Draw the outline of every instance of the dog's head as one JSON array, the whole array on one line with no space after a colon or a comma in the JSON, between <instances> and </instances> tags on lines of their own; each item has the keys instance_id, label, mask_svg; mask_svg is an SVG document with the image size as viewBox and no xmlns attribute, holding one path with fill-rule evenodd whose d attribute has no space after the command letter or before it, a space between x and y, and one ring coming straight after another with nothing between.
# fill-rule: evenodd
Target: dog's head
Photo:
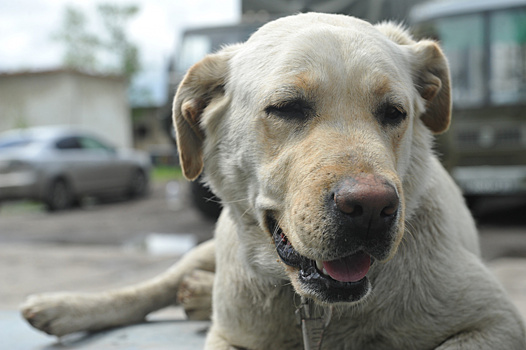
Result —
<instances>
[{"instance_id":1,"label":"dog's head","mask_svg":"<svg viewBox=\"0 0 526 350\"><path fill-rule=\"evenodd\" d=\"M205 166L206 180L240 226L239 236L250 264L289 277L297 293L322 302L352 302L362 299L371 288L367 275L372 262L387 262L395 253L404 233L404 221L417 196L414 176L415 168L423 171L429 151L429 134L446 131L450 121L450 87L447 61L436 43L429 41L416 42L402 29L392 24L372 25L351 17L334 15L304 14L281 19L265 25L244 44L228 47L194 65L181 84L174 101L174 117L180 158L184 173L190 179L195 179ZM276 265L276 252L280 259Z\"/></svg>"}]
</instances>

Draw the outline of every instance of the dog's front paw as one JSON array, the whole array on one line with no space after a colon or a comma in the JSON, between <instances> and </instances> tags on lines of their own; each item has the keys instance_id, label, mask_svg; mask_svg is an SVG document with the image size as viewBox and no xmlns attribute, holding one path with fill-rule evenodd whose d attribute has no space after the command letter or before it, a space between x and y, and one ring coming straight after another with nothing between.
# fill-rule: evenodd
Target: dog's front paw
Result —
<instances>
[{"instance_id":1,"label":"dog's front paw","mask_svg":"<svg viewBox=\"0 0 526 350\"><path fill-rule=\"evenodd\" d=\"M210 320L212 309L212 288L215 274L214 273L202 270L195 270L185 276L185 277L180 286L177 297L178 302L183 306L188 319L193 320Z\"/></svg>"},{"instance_id":2,"label":"dog's front paw","mask_svg":"<svg viewBox=\"0 0 526 350\"><path fill-rule=\"evenodd\" d=\"M34 295L29 297L21 307L21 311L24 318L34 327L51 335L61 336L79 331L88 330L92 324L93 311L90 311L91 298L86 295L67 293L49 293L51 294Z\"/></svg>"}]
</instances>

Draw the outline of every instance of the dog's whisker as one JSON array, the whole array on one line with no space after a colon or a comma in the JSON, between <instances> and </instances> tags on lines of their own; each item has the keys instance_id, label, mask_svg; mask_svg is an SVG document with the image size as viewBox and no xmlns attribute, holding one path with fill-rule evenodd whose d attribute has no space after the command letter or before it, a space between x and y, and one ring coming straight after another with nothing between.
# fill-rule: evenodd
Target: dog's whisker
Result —
<instances>
[{"instance_id":1,"label":"dog's whisker","mask_svg":"<svg viewBox=\"0 0 526 350\"><path fill-rule=\"evenodd\" d=\"M227 204L232 204L245 202L249 201L249 198L244 198L242 199L226 201L219 200L218 203L220 203L224 205Z\"/></svg>"},{"instance_id":2,"label":"dog's whisker","mask_svg":"<svg viewBox=\"0 0 526 350\"><path fill-rule=\"evenodd\" d=\"M241 217L243 217L249 212L254 208L251 208L250 205L242 214Z\"/></svg>"}]
</instances>

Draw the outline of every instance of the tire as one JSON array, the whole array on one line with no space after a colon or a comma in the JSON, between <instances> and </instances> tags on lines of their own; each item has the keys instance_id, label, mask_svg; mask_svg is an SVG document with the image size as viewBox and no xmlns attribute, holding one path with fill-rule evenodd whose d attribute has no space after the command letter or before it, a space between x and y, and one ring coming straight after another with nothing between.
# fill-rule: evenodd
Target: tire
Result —
<instances>
[{"instance_id":1,"label":"tire","mask_svg":"<svg viewBox=\"0 0 526 350\"><path fill-rule=\"evenodd\" d=\"M206 186L200 181L196 179L196 181L191 182L191 196L194 206L206 217L213 220L217 219L222 210L222 207L220 203L220 199L213 194L210 189Z\"/></svg>"},{"instance_id":2,"label":"tire","mask_svg":"<svg viewBox=\"0 0 526 350\"><path fill-rule=\"evenodd\" d=\"M481 197L476 195L466 195L464 196L466 204L468 207L468 208L474 217L478 216L477 215L477 211L478 205L480 203Z\"/></svg>"},{"instance_id":3,"label":"tire","mask_svg":"<svg viewBox=\"0 0 526 350\"><path fill-rule=\"evenodd\" d=\"M45 201L46 206L49 211L57 211L64 210L70 208L73 202L73 198L70 186L64 179L57 179L52 181L48 189Z\"/></svg>"},{"instance_id":4,"label":"tire","mask_svg":"<svg viewBox=\"0 0 526 350\"><path fill-rule=\"evenodd\" d=\"M148 178L144 171L140 169L137 169L133 172L129 186L128 193L129 197L133 198L142 197L147 193L148 189Z\"/></svg>"}]
</instances>

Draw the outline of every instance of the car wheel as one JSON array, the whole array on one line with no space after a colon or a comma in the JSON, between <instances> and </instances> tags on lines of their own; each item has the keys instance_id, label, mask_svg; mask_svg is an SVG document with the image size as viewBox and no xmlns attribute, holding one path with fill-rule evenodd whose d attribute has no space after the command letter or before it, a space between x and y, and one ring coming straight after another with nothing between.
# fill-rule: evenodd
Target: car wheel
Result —
<instances>
[{"instance_id":1,"label":"car wheel","mask_svg":"<svg viewBox=\"0 0 526 350\"><path fill-rule=\"evenodd\" d=\"M49 211L57 211L66 209L72 206L73 198L70 187L66 181L62 179L58 179L53 181L49 187L46 200L45 201L46 206Z\"/></svg>"},{"instance_id":2,"label":"car wheel","mask_svg":"<svg viewBox=\"0 0 526 350\"><path fill-rule=\"evenodd\" d=\"M128 191L129 196L133 198L142 196L146 194L148 187L148 179L144 171L140 169L136 169L132 175L132 176Z\"/></svg>"}]
</instances>

